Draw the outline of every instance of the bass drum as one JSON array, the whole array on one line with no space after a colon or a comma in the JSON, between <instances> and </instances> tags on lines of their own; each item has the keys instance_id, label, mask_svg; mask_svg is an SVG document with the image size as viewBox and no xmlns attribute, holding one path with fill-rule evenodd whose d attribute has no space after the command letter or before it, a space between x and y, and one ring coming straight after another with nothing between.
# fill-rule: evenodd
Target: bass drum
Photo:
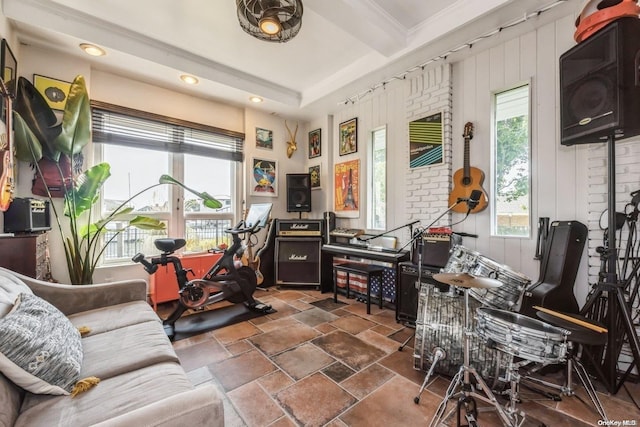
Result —
<instances>
[{"instance_id":1,"label":"bass drum","mask_svg":"<svg viewBox=\"0 0 640 427\"><path fill-rule=\"evenodd\" d=\"M437 362L433 372L449 376L455 375L463 364L464 302L464 297L458 294L441 292L435 287L429 284L422 284L419 295L414 348L414 369L428 371L433 361L433 353L435 348L440 347L446 354L445 358ZM482 339L473 334L470 338L470 365L489 383L489 378L497 379L499 372L506 372L501 366L501 353L488 347ZM476 325L475 313L480 306L479 302L469 298L469 312L471 329L475 331Z\"/></svg>"}]
</instances>

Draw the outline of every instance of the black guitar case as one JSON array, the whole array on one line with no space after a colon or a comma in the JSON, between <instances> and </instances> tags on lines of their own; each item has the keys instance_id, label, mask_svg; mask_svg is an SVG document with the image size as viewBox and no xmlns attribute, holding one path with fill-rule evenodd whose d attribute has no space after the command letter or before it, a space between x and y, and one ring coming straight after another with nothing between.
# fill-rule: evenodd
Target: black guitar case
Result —
<instances>
[{"instance_id":1,"label":"black guitar case","mask_svg":"<svg viewBox=\"0 0 640 427\"><path fill-rule=\"evenodd\" d=\"M577 314L579 309L573 290L576 277L588 233L587 226L577 221L554 221L550 225L541 260L539 281L530 285L526 290L520 310L521 314L536 318L536 311L532 306L539 306L561 312Z\"/></svg>"}]
</instances>

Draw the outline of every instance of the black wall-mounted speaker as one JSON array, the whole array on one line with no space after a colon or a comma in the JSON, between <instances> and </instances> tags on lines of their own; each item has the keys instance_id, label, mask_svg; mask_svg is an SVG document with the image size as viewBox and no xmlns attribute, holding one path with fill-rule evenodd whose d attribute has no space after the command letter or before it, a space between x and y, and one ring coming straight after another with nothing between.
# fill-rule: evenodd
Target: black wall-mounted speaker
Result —
<instances>
[{"instance_id":1,"label":"black wall-mounted speaker","mask_svg":"<svg viewBox=\"0 0 640 427\"><path fill-rule=\"evenodd\" d=\"M311 181L310 174L286 174L287 190L287 212L311 212Z\"/></svg>"},{"instance_id":2,"label":"black wall-mounted speaker","mask_svg":"<svg viewBox=\"0 0 640 427\"><path fill-rule=\"evenodd\" d=\"M321 282L321 257L322 237L279 237L275 239L275 273L277 285L314 286L320 287Z\"/></svg>"},{"instance_id":3,"label":"black wall-mounted speaker","mask_svg":"<svg viewBox=\"0 0 640 427\"><path fill-rule=\"evenodd\" d=\"M611 23L594 35L565 52L560 58L561 144L566 145L601 142L606 142L608 138L622 139L640 134L640 20L636 18L621 18Z\"/></svg>"}]
</instances>

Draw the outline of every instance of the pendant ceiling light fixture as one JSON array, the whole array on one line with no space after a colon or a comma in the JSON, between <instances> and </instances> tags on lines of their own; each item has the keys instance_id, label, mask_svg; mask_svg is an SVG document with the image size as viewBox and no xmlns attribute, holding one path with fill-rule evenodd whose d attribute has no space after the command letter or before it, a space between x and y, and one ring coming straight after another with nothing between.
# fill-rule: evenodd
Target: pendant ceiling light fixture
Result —
<instances>
[{"instance_id":1,"label":"pendant ceiling light fixture","mask_svg":"<svg viewBox=\"0 0 640 427\"><path fill-rule=\"evenodd\" d=\"M243 30L249 34L261 40L283 43L289 41L297 35L301 27L302 22L303 6L301 0L236 0L238 20Z\"/></svg>"}]
</instances>

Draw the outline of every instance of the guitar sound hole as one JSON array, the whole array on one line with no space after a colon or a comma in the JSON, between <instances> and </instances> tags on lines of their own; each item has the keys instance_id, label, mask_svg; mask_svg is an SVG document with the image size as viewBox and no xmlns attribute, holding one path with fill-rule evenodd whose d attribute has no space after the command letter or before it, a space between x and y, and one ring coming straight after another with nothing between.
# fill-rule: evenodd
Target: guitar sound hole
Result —
<instances>
[{"instance_id":1,"label":"guitar sound hole","mask_svg":"<svg viewBox=\"0 0 640 427\"><path fill-rule=\"evenodd\" d=\"M471 178L469 177L464 177L462 180L462 184L466 186L470 185L471 183Z\"/></svg>"}]
</instances>

